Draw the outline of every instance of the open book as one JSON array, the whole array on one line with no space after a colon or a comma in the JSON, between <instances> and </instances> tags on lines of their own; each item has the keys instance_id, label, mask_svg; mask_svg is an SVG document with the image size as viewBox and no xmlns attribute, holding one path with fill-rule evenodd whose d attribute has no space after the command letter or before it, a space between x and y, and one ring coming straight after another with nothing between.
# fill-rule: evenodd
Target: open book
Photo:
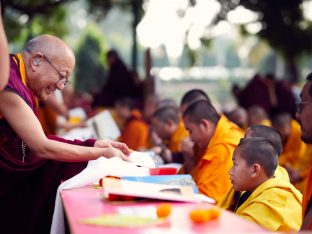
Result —
<instances>
[{"instance_id":1,"label":"open book","mask_svg":"<svg viewBox=\"0 0 312 234\"><path fill-rule=\"evenodd\" d=\"M112 195L116 195L128 197L148 198L153 199L165 200L170 201L191 202L195 202L195 203L204 201L207 202L214 203L214 200L205 196L201 195L195 194L192 186L185 186L173 185L159 184L138 182L108 178L103 178L104 198L108 199Z\"/></svg>"},{"instance_id":2,"label":"open book","mask_svg":"<svg viewBox=\"0 0 312 234\"><path fill-rule=\"evenodd\" d=\"M93 117L87 120L87 125L93 132L96 137L101 140L106 139L116 140L120 135L120 131L116 123L108 110L106 110L101 112Z\"/></svg>"}]
</instances>

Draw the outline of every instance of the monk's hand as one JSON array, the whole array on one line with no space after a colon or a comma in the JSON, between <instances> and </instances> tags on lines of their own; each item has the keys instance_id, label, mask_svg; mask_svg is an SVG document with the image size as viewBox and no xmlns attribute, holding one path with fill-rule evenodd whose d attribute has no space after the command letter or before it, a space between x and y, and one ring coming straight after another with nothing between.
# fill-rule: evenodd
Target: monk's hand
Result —
<instances>
[{"instance_id":1,"label":"monk's hand","mask_svg":"<svg viewBox=\"0 0 312 234\"><path fill-rule=\"evenodd\" d=\"M107 147L106 149L105 147L104 157L109 158L115 157L119 157L125 161L130 161L127 155L126 156L123 152L116 148L112 147Z\"/></svg>"},{"instance_id":2,"label":"monk's hand","mask_svg":"<svg viewBox=\"0 0 312 234\"><path fill-rule=\"evenodd\" d=\"M112 147L112 146L109 140L97 140L94 145L94 147L103 148L105 148Z\"/></svg>"},{"instance_id":3,"label":"monk's hand","mask_svg":"<svg viewBox=\"0 0 312 234\"><path fill-rule=\"evenodd\" d=\"M125 143L119 142L108 140L107 140L110 144L113 147L119 150L126 155L129 156L132 151L132 150L128 148L128 147Z\"/></svg>"}]
</instances>

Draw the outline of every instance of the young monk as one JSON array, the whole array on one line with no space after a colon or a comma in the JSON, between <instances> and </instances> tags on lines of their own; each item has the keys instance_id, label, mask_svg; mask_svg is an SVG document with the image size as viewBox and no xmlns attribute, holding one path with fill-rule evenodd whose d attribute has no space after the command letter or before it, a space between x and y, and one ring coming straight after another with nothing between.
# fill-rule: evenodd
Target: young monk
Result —
<instances>
[{"instance_id":1,"label":"young monk","mask_svg":"<svg viewBox=\"0 0 312 234\"><path fill-rule=\"evenodd\" d=\"M263 138L250 138L242 140L234 152L233 157L233 166L230 172L230 178L235 191L239 191L243 192L236 205L234 212L242 217L258 224L272 231L296 231L300 229L302 219L301 210L302 195L295 187L288 182L278 177L273 177L278 163L278 155L275 148L271 142Z\"/></svg>"},{"instance_id":2,"label":"young monk","mask_svg":"<svg viewBox=\"0 0 312 234\"><path fill-rule=\"evenodd\" d=\"M152 118L152 128L162 140L163 143L161 155L166 163L172 163L170 162L179 163L183 163L183 157L181 151L181 144L184 139L189 135L183 124L180 118L179 109L169 106L158 109L153 115Z\"/></svg>"},{"instance_id":3,"label":"young monk","mask_svg":"<svg viewBox=\"0 0 312 234\"><path fill-rule=\"evenodd\" d=\"M195 163L190 173L192 176L198 187L200 192L218 201L222 198L222 197L231 187L230 181L228 177L228 173L232 165L231 157L233 152L239 141L243 136L243 132L238 126L231 122L225 116L220 116L212 105L212 104L204 100L200 100L190 105L183 114L184 125L189 132L190 138L196 145L194 149L194 157Z\"/></svg>"},{"instance_id":4,"label":"young monk","mask_svg":"<svg viewBox=\"0 0 312 234\"><path fill-rule=\"evenodd\" d=\"M266 139L270 141L274 146L279 156L283 150L283 146L281 137L278 132L274 129L273 128L262 125L253 125L246 130L244 138L246 139L254 137L261 137ZM240 196L240 192L235 192L233 186L226 195L222 198L218 204L219 207L232 211L234 211L235 207L236 202L237 203L238 199ZM278 177L288 182L290 181L286 169L279 165L278 166L273 176Z\"/></svg>"},{"instance_id":5,"label":"young monk","mask_svg":"<svg viewBox=\"0 0 312 234\"><path fill-rule=\"evenodd\" d=\"M184 94L181 100L180 107L181 114L182 113L184 113L188 106L197 101L202 100L208 100L206 101L210 102L210 100L208 96L203 90L199 89L194 89L190 90Z\"/></svg>"},{"instance_id":6,"label":"young monk","mask_svg":"<svg viewBox=\"0 0 312 234\"><path fill-rule=\"evenodd\" d=\"M181 146L181 150L183 155L184 161L183 165L179 171L178 173L181 174L189 174L193 167L195 162L194 156L194 152L193 148L195 147L193 142L191 141L189 137L186 137L183 141ZM200 100L206 100L210 103L210 100L208 96L203 90L199 89L193 89L191 90L190 90L184 94L181 100L180 107L180 112L183 114L187 108L189 106L193 103Z\"/></svg>"},{"instance_id":7,"label":"young monk","mask_svg":"<svg viewBox=\"0 0 312 234\"><path fill-rule=\"evenodd\" d=\"M121 136L118 140L126 144L130 148L134 150L146 149L148 141L148 126L143 119L142 115L139 111L134 109L134 103L132 99L128 98L123 98L116 101L115 108L116 114L123 120L126 122L121 132Z\"/></svg>"}]
</instances>

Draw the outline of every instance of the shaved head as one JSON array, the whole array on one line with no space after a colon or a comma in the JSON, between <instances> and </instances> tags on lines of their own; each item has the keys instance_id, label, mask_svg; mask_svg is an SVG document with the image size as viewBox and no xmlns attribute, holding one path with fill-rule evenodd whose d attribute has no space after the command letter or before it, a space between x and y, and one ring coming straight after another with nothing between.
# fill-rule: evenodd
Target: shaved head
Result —
<instances>
[{"instance_id":1,"label":"shaved head","mask_svg":"<svg viewBox=\"0 0 312 234\"><path fill-rule=\"evenodd\" d=\"M263 108L259 106L253 106L248 109L248 119L249 125L258 124L260 124L263 120L267 119L267 114Z\"/></svg>"},{"instance_id":2,"label":"shaved head","mask_svg":"<svg viewBox=\"0 0 312 234\"><path fill-rule=\"evenodd\" d=\"M253 138L243 139L239 144L235 150L237 152L239 152L240 156L245 160L248 166L252 166L253 164L257 163L262 166L265 172L268 177L273 177L274 174L278 164L278 156L273 144L268 140L264 138L254 137Z\"/></svg>"},{"instance_id":3,"label":"shaved head","mask_svg":"<svg viewBox=\"0 0 312 234\"><path fill-rule=\"evenodd\" d=\"M183 113L187 108L189 106L193 103L200 100L205 100L209 102L210 102L210 100L208 96L203 90L199 89L193 89L187 92L186 92L182 98L180 105L181 112Z\"/></svg>"},{"instance_id":4,"label":"shaved head","mask_svg":"<svg viewBox=\"0 0 312 234\"><path fill-rule=\"evenodd\" d=\"M211 122L216 125L220 118L220 116L211 103L206 100L200 100L190 105L186 110L183 115L184 119L186 117L188 117L191 122L198 124L200 123L202 119L205 119Z\"/></svg>"},{"instance_id":5,"label":"shaved head","mask_svg":"<svg viewBox=\"0 0 312 234\"><path fill-rule=\"evenodd\" d=\"M179 123L179 112L177 108L169 106L165 107L163 107L155 111L155 112L152 117L153 118L155 118L161 121L162 122L166 123L170 121L172 121L177 124Z\"/></svg>"},{"instance_id":6,"label":"shaved head","mask_svg":"<svg viewBox=\"0 0 312 234\"><path fill-rule=\"evenodd\" d=\"M251 126L246 130L245 137L246 138L260 137L268 140L272 143L276 150L279 156L281 154L283 150L283 146L282 139L279 133L274 129L273 128L262 125L254 125L252 126Z\"/></svg>"},{"instance_id":7,"label":"shaved head","mask_svg":"<svg viewBox=\"0 0 312 234\"><path fill-rule=\"evenodd\" d=\"M74 68L75 62L75 57L73 52L71 48L63 41L59 38L51 35L40 35L28 41L25 46L24 51L26 51L31 54L35 54L35 53L40 51L41 52L50 59L53 60L57 60L62 63L64 63L69 66Z\"/></svg>"},{"instance_id":8,"label":"shaved head","mask_svg":"<svg viewBox=\"0 0 312 234\"><path fill-rule=\"evenodd\" d=\"M281 128L286 127L284 126L289 126L291 124L291 120L292 118L290 114L288 113L283 113L281 114L275 115L272 119L272 125L273 127L278 129Z\"/></svg>"}]
</instances>

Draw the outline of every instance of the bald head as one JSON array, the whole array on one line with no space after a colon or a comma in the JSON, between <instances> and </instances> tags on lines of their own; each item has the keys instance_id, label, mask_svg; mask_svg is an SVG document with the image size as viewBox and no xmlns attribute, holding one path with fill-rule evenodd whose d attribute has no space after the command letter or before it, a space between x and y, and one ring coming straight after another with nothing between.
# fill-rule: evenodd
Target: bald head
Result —
<instances>
[{"instance_id":1,"label":"bald head","mask_svg":"<svg viewBox=\"0 0 312 234\"><path fill-rule=\"evenodd\" d=\"M220 116L217 112L215 108L213 107L211 103L206 100L200 100L190 105L185 111L183 115L183 118L188 117L188 119L192 122L196 124L199 124L203 118L204 119L207 120L211 122L215 125L216 125L220 118Z\"/></svg>"},{"instance_id":2,"label":"bald head","mask_svg":"<svg viewBox=\"0 0 312 234\"><path fill-rule=\"evenodd\" d=\"M247 123L247 118L248 118L246 110L243 108L240 107L232 111L228 114L228 117L229 119L240 127L244 129L246 127Z\"/></svg>"},{"instance_id":3,"label":"bald head","mask_svg":"<svg viewBox=\"0 0 312 234\"><path fill-rule=\"evenodd\" d=\"M273 116L272 121L272 126L277 129L283 128L287 126L290 126L292 117L291 116L289 113L284 113L280 114Z\"/></svg>"},{"instance_id":4,"label":"bald head","mask_svg":"<svg viewBox=\"0 0 312 234\"><path fill-rule=\"evenodd\" d=\"M263 168L265 172L268 177L273 177L274 174L278 164L278 157L275 149L272 143L268 140L264 138L255 137L253 138L243 139L239 144L235 150L235 152L239 152L240 156L245 160L248 166L251 166L256 163L260 164Z\"/></svg>"},{"instance_id":5,"label":"bald head","mask_svg":"<svg viewBox=\"0 0 312 234\"><path fill-rule=\"evenodd\" d=\"M42 53L51 60L57 60L57 61L67 65L68 66L73 70L75 63L75 57L73 52L71 48L63 41L59 38L51 35L40 35L28 41L25 46L23 51L25 51L31 54L32 55L37 54L35 53L40 52Z\"/></svg>"},{"instance_id":6,"label":"bald head","mask_svg":"<svg viewBox=\"0 0 312 234\"><path fill-rule=\"evenodd\" d=\"M52 93L57 89L62 90L69 82L70 75L72 74L75 64L75 58L73 52L65 42L55 36L47 35L40 35L27 42L22 52L22 56L24 63L29 86L38 98L45 101L49 96Z\"/></svg>"},{"instance_id":7,"label":"bald head","mask_svg":"<svg viewBox=\"0 0 312 234\"><path fill-rule=\"evenodd\" d=\"M170 106L167 106L160 108L157 110L155 112L152 117L157 119L161 121L162 122L166 123L170 121L172 121L177 124L179 123L179 113L178 108Z\"/></svg>"},{"instance_id":8,"label":"bald head","mask_svg":"<svg viewBox=\"0 0 312 234\"><path fill-rule=\"evenodd\" d=\"M273 128L262 125L254 125L252 126L251 126L247 129L245 134L245 138L261 137L268 140L272 143L276 150L279 156L281 154L283 150L283 146L282 139L279 133L274 129Z\"/></svg>"},{"instance_id":9,"label":"bald head","mask_svg":"<svg viewBox=\"0 0 312 234\"><path fill-rule=\"evenodd\" d=\"M262 107L258 106L253 106L248 109L248 119L249 125L258 124L260 124L263 120L267 119L267 115L265 111Z\"/></svg>"},{"instance_id":10,"label":"bald head","mask_svg":"<svg viewBox=\"0 0 312 234\"><path fill-rule=\"evenodd\" d=\"M189 106L193 103L200 100L205 100L209 102L210 102L210 100L206 93L203 90L199 89L193 89L187 92L186 92L182 98L180 105L180 109L182 113L186 110L188 106Z\"/></svg>"}]
</instances>

